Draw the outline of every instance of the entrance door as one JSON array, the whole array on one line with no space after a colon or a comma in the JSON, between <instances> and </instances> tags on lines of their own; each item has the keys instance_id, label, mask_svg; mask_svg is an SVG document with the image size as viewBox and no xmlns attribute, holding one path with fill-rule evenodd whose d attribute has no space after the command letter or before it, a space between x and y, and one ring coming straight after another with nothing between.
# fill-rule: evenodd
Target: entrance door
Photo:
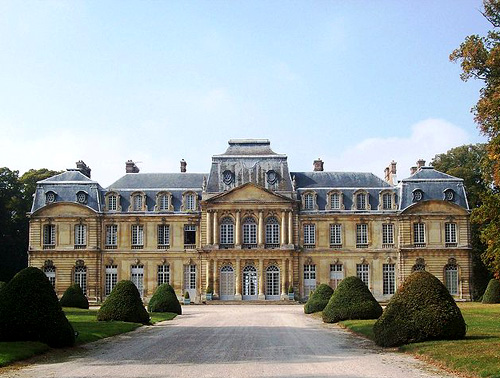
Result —
<instances>
[{"instance_id":1,"label":"entrance door","mask_svg":"<svg viewBox=\"0 0 500 378\"><path fill-rule=\"evenodd\" d=\"M220 273L220 300L233 300L234 298L235 288L234 271L233 267L229 265L226 265L221 268Z\"/></svg>"},{"instance_id":2,"label":"entrance door","mask_svg":"<svg viewBox=\"0 0 500 378\"><path fill-rule=\"evenodd\" d=\"M280 300L280 273L279 268L275 265L270 265L266 270L266 299L271 300Z\"/></svg>"},{"instance_id":3,"label":"entrance door","mask_svg":"<svg viewBox=\"0 0 500 378\"><path fill-rule=\"evenodd\" d=\"M257 292L258 289L257 270L254 266L248 265L243 269L242 286L242 300L254 300L258 299Z\"/></svg>"},{"instance_id":4,"label":"entrance door","mask_svg":"<svg viewBox=\"0 0 500 378\"><path fill-rule=\"evenodd\" d=\"M184 265L184 291L182 294L183 296L186 291L189 293L190 299L192 301L194 301L196 297L196 265L192 264L190 265Z\"/></svg>"}]
</instances>

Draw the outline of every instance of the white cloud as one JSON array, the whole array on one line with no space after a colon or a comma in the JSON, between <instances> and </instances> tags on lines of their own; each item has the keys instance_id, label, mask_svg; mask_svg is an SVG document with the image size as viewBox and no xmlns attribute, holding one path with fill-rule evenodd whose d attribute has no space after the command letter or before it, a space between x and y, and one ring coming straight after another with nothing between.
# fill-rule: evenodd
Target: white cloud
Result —
<instances>
[{"instance_id":1,"label":"white cloud","mask_svg":"<svg viewBox=\"0 0 500 378\"><path fill-rule=\"evenodd\" d=\"M470 136L460 127L441 119L426 119L412 126L411 134L407 137L368 138L355 145L347 147L341 154L324 157L326 170L358 171L371 172L383 178L384 168L394 159L398 164L398 178L401 179L409 176L409 168L415 165L416 161L421 158L425 159L427 166L436 154L443 153L452 148L464 144L470 143Z\"/></svg>"}]
</instances>

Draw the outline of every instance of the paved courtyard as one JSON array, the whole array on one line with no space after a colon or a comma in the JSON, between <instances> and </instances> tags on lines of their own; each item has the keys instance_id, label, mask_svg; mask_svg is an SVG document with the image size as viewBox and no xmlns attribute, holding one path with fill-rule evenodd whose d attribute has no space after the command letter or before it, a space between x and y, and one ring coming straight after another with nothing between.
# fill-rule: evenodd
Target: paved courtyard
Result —
<instances>
[{"instance_id":1,"label":"paved courtyard","mask_svg":"<svg viewBox=\"0 0 500 378\"><path fill-rule=\"evenodd\" d=\"M400 378L427 377L452 377L407 355L382 350L371 343L335 326L323 324L320 319L304 315L301 306L257 305L228 305L224 306L188 306L183 308L185 314L172 321L149 327L145 327L128 334L86 345L78 352L46 358L32 365L18 369L0 369L0 377L59 377L72 378L105 377L115 378L130 377L138 378L183 377L279 377L295 378L316 377L388 377Z\"/></svg>"}]
</instances>

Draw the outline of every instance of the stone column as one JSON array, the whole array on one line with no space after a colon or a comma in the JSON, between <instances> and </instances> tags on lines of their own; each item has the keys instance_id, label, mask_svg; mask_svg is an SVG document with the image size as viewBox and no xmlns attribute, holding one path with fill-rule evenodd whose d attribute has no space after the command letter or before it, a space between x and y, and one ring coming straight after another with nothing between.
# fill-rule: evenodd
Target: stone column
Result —
<instances>
[{"instance_id":1,"label":"stone column","mask_svg":"<svg viewBox=\"0 0 500 378\"><path fill-rule=\"evenodd\" d=\"M207 215L206 222L206 244L209 245L213 244L213 239L212 222L211 211L207 210L207 212L206 217Z\"/></svg>"},{"instance_id":2,"label":"stone column","mask_svg":"<svg viewBox=\"0 0 500 378\"><path fill-rule=\"evenodd\" d=\"M283 299L287 299L288 295L287 293L286 282L287 278L286 271L287 264L286 263L286 259L283 258L282 260L280 276L281 278L281 298Z\"/></svg>"},{"instance_id":3,"label":"stone column","mask_svg":"<svg viewBox=\"0 0 500 378\"><path fill-rule=\"evenodd\" d=\"M240 258L236 258L235 271L235 289L236 287L235 294L235 300L240 300L242 299L241 290L241 278L240 274L241 270L241 265Z\"/></svg>"},{"instance_id":4,"label":"stone column","mask_svg":"<svg viewBox=\"0 0 500 378\"><path fill-rule=\"evenodd\" d=\"M289 286L292 285L293 285L293 258L292 255L288 261L288 282Z\"/></svg>"},{"instance_id":5,"label":"stone column","mask_svg":"<svg viewBox=\"0 0 500 378\"><path fill-rule=\"evenodd\" d=\"M219 235L218 216L217 211L214 211L213 214L213 245L216 246L219 244Z\"/></svg>"},{"instance_id":6,"label":"stone column","mask_svg":"<svg viewBox=\"0 0 500 378\"><path fill-rule=\"evenodd\" d=\"M205 290L208 286L212 286L212 290L213 288L213 284L211 284L211 274L210 276L211 268L212 264L210 259L208 258L207 257L206 266L206 283L207 287L201 289Z\"/></svg>"},{"instance_id":7,"label":"stone column","mask_svg":"<svg viewBox=\"0 0 500 378\"><path fill-rule=\"evenodd\" d=\"M236 214L235 231L235 248L237 249L241 249L241 242L242 244L241 237L241 217L240 210L236 210Z\"/></svg>"},{"instance_id":8,"label":"stone column","mask_svg":"<svg viewBox=\"0 0 500 378\"><path fill-rule=\"evenodd\" d=\"M288 243L289 245L293 245L293 212L291 209L288 213Z\"/></svg>"},{"instance_id":9,"label":"stone column","mask_svg":"<svg viewBox=\"0 0 500 378\"><path fill-rule=\"evenodd\" d=\"M259 259L259 277L258 288L259 286L258 293L258 299L261 300L265 299L264 288L265 281L264 277L265 277L264 267L264 263L263 259Z\"/></svg>"},{"instance_id":10,"label":"stone column","mask_svg":"<svg viewBox=\"0 0 500 378\"><path fill-rule=\"evenodd\" d=\"M281 235L281 247L283 247L286 243L287 245L286 230L286 213L287 212L283 211L281 213L281 231L280 229Z\"/></svg>"},{"instance_id":11,"label":"stone column","mask_svg":"<svg viewBox=\"0 0 500 378\"><path fill-rule=\"evenodd\" d=\"M218 299L219 295L219 290L218 277L217 260L218 259L214 258L213 263L213 281L214 297L216 296Z\"/></svg>"},{"instance_id":12,"label":"stone column","mask_svg":"<svg viewBox=\"0 0 500 378\"><path fill-rule=\"evenodd\" d=\"M264 246L264 228L263 211L261 210L259 211L258 222L258 248L263 248Z\"/></svg>"}]
</instances>

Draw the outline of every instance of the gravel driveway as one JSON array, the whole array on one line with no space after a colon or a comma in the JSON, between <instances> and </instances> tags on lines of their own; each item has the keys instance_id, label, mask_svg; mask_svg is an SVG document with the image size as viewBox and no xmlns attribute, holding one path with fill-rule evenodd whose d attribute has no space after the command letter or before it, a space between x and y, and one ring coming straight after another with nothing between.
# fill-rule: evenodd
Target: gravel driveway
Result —
<instances>
[{"instance_id":1,"label":"gravel driveway","mask_svg":"<svg viewBox=\"0 0 500 378\"><path fill-rule=\"evenodd\" d=\"M321 377L392 377L396 378L431 377L452 377L409 356L382 350L369 341L355 336L337 326L325 325L317 318L304 315L302 306L250 305L203 306L183 306L184 314L171 321L140 329L117 337L85 345L83 351L41 359L33 365L17 369L0 369L0 377L63 377L67 378L110 377L158 378L163 377L284 377L290 378Z\"/></svg>"}]
</instances>

